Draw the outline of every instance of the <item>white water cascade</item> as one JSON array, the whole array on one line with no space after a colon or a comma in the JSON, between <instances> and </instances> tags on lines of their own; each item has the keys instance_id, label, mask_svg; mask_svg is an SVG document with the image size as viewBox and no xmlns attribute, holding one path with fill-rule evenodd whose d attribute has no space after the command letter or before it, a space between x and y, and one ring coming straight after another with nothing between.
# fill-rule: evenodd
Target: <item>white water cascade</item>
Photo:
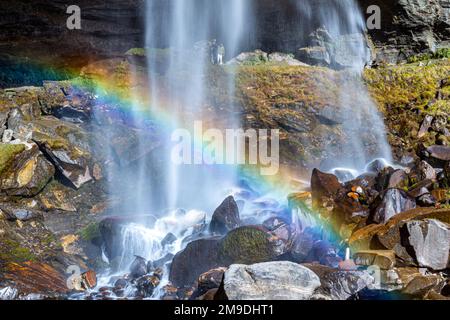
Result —
<instances>
[{"instance_id":1,"label":"white water cascade","mask_svg":"<svg viewBox=\"0 0 450 320\"><path fill-rule=\"evenodd\" d=\"M122 254L119 268L121 273L126 273L136 254L148 260L160 259L168 253L175 254L186 246L182 239L192 234L192 227L203 222L236 184L237 176L237 166L226 166L176 165L171 160L171 131L182 127L191 130L194 122L199 120L210 121L219 129L240 128L240 118L230 109L225 114L205 109L207 94L207 74L212 67L208 43L214 39L226 48L226 60L231 59L243 50L251 47L258 35L252 23L259 18L253 13L255 1L239 0L147 0L146 28L147 70L149 77L150 107L154 113L163 115L166 130L163 134L162 148L153 157L149 163L160 163L157 170L148 171L148 159L139 163L133 175L133 189L127 192L133 194L121 206L136 214L152 214L159 218L152 228L148 228L138 224L130 224L122 229ZM339 101L329 102L338 110L336 117L342 118L342 127L349 139L345 145L338 146L344 156L340 159L335 159L334 168L350 168L352 176L363 170L366 163L375 158L391 160L390 149L386 140L383 122L370 98L361 78L361 72L371 55L363 35L365 27L362 15L354 0L340 0L320 1L320 6L309 0L288 0L294 3L299 15L304 19L303 24L318 24L325 27L333 39L351 36L350 46L347 50L353 63L349 71L337 73L335 81L340 84ZM164 248L160 243L169 232L178 237L172 246ZM367 153L363 137L369 134L375 137L376 144L371 146L373 152ZM235 79L229 75L228 92L234 93ZM176 213L178 208L189 210L181 215ZM161 67L161 54L166 58L165 66ZM142 146L146 144L145 137L140 137ZM100 284L110 281L106 276ZM139 118L139 111L134 116Z\"/></svg>"}]
</instances>

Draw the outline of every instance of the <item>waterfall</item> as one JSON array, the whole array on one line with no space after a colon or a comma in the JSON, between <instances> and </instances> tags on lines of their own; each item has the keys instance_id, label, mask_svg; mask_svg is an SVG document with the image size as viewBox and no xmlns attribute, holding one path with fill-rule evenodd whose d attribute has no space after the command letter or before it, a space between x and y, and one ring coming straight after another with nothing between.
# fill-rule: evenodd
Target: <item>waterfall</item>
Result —
<instances>
[{"instance_id":1,"label":"waterfall","mask_svg":"<svg viewBox=\"0 0 450 320\"><path fill-rule=\"evenodd\" d=\"M225 111L211 111L206 107L208 79L206 75L212 70L223 67L211 65L210 42L215 40L226 48L225 60L229 60L244 50L259 49L255 44L260 36L254 22L259 18L255 12L258 1L242 0L146 0L146 38L148 86L150 101L147 108L156 114L164 115L164 126L160 126L162 143L158 150L148 157L142 157L132 169L123 169L117 174L126 180L124 190L125 197L121 205L123 212L135 214L151 214L160 218L153 228L147 228L135 223L122 229L122 252L120 268L126 271L136 254L150 260L158 259L169 252L174 254L183 248L183 238L189 234L189 210L201 210L210 214L236 184L237 176L237 166L176 165L171 160L172 142L171 135L174 129L184 128L192 130L195 121L204 120L211 126L220 130L240 127L240 120L232 108ZM331 102L336 109L336 117L342 118L342 129L349 138L345 144L338 146L342 158L332 158L334 168L345 167L357 172L364 169L364 165L374 158L384 158L391 161L390 149L386 140L383 122L362 81L361 74L365 64L370 58L370 51L364 37L364 20L355 0L314 1L310 0L286 0L297 9L304 30L298 29L299 39L306 39L305 30L313 30L313 26L324 27L333 39L351 36L346 50L352 63L349 71L336 73L335 81L339 84L339 100ZM132 120L136 127L137 153L143 155L150 138L144 133L148 124L140 121L141 106L135 105ZM169 232L178 236L176 244L168 249L162 247L160 242ZM228 72L227 93L234 95L235 82L234 72ZM375 144L369 154L363 142L365 135L374 135ZM173 214L180 208L188 210L186 215ZM178 229L177 220L183 227Z\"/></svg>"}]
</instances>

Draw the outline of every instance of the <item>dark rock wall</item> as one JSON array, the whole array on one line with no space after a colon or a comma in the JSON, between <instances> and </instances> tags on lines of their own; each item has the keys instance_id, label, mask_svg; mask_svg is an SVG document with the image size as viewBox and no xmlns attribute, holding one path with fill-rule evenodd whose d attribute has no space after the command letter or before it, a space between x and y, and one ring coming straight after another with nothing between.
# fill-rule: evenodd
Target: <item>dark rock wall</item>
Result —
<instances>
[{"instance_id":1,"label":"dark rock wall","mask_svg":"<svg viewBox=\"0 0 450 320\"><path fill-rule=\"evenodd\" d=\"M40 77L35 74L30 75L28 63L33 62L37 73L44 73L41 78L57 78L62 75L45 74L47 64L59 70L64 70L68 67L78 69L92 60L119 55L133 47L143 46L144 42L145 0L119 0L84 0L76 1L82 10L82 30L67 30L66 25L66 8L74 2L61 0L49 1L1 0L0 5L0 86L21 84L13 81L11 74L18 74L15 78ZM382 30L369 31L378 60L395 62L411 54L450 45L450 0L358 0L364 12L369 5L376 4L382 8ZM307 18L295 8L296 4L294 0L252 0L257 19L247 21L249 28L241 50L247 50L259 48L268 51L278 51L295 52L297 49L308 45L308 36L320 23L320 19L315 18L318 6L331 5L335 0L305 1L303 6L310 8L313 17ZM16 65L12 69L12 57ZM164 45L164 39L160 39L160 44Z\"/></svg>"}]
</instances>

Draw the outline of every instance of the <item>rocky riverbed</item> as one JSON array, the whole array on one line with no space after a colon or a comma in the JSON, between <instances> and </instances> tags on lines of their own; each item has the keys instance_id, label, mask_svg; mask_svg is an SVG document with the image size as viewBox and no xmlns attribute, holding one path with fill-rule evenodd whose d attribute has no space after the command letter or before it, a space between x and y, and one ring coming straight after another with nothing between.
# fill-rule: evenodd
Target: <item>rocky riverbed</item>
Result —
<instances>
[{"instance_id":1,"label":"rocky riverbed","mask_svg":"<svg viewBox=\"0 0 450 320\"><path fill-rule=\"evenodd\" d=\"M449 299L450 201L450 125L448 121L450 94L450 61L442 57L417 57L408 64L385 66L365 70L363 77L386 124L388 137L394 152L394 164L375 159L363 172L336 170L332 173L319 171L325 160L340 156L339 148L326 148L331 142L337 145L349 138L342 129L342 122L331 116L337 107L330 102L336 101L336 79L348 80L345 72L305 64L288 55L270 56L260 50L240 55L237 71L213 65L209 71L208 106L227 118L231 112L225 81L231 72L237 72L236 97L231 103L239 108L246 127L281 128L282 166L310 181L303 185L294 174L279 178L291 191L275 199L258 192L254 182L243 179L240 188L214 210L175 234L168 234L160 244L165 255L149 261L144 257L137 257L127 270L114 270L117 264L115 248L124 226L145 220L151 229L158 218L147 212L119 215L123 194L107 189L112 184L120 188L123 182L110 174L112 167L132 170L138 161L160 151L158 124L149 120L144 129L133 126L123 107L131 97L131 91L147 85L145 75L131 78L130 74L142 72L138 57L142 51L134 50L118 58L98 61L85 66L77 77L66 81L45 81L42 86L0 89L0 299L122 299L160 298L165 299L299 299L337 300L386 298ZM158 52L161 62L158 76L164 78L164 52ZM363 139L368 150L374 143L369 131ZM146 137L147 145L138 147L138 135ZM122 272L103 281L104 274ZM183 219L188 213L180 211L176 219ZM345 259L347 247L352 255Z\"/></svg>"}]
</instances>

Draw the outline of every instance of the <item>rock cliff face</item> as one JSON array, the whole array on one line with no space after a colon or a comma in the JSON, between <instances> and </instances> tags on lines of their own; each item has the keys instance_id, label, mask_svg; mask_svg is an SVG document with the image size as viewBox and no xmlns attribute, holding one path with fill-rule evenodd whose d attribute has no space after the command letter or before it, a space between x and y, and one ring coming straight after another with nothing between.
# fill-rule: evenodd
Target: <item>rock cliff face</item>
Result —
<instances>
[{"instance_id":1,"label":"rock cliff face","mask_svg":"<svg viewBox=\"0 0 450 320\"><path fill-rule=\"evenodd\" d=\"M144 40L145 1L141 0L118 1L84 0L76 2L82 10L82 30L70 30L66 28L67 7L73 3L63 0L49 1L34 1L14 0L0 2L0 66L4 69L8 68L9 79L4 75L0 75L0 83L8 83L9 87L15 84L10 74L20 74L23 80L26 73L32 78L29 82L33 83L33 77L40 78L35 73L47 73L42 79L61 78L64 74L49 74L48 64L60 71L75 68L76 71L91 60L118 55L133 47L142 47ZM358 0L363 12L369 5L378 4L382 10L382 30L369 31L379 61L395 62L412 54L450 45L450 0ZM313 1L305 1L300 11L295 8L296 4L293 0L253 0L254 9L258 18L253 25L251 41L243 45L242 51L259 48L265 51L280 51L295 52L299 49L308 45L310 33L320 27L320 19L316 19L317 11L323 0ZM28 74L21 65L31 61L35 64L34 76ZM17 61L12 69L11 65L11 56ZM306 17L306 11L313 15L309 18ZM250 16L247 23L252 23Z\"/></svg>"},{"instance_id":2,"label":"rock cliff face","mask_svg":"<svg viewBox=\"0 0 450 320\"><path fill-rule=\"evenodd\" d=\"M376 48L377 59L383 61L394 63L418 52L433 51L440 47L450 47L450 0L374 0L359 0L362 8L366 8L371 5L377 5L381 7L382 29L370 31L370 35Z\"/></svg>"}]
</instances>

